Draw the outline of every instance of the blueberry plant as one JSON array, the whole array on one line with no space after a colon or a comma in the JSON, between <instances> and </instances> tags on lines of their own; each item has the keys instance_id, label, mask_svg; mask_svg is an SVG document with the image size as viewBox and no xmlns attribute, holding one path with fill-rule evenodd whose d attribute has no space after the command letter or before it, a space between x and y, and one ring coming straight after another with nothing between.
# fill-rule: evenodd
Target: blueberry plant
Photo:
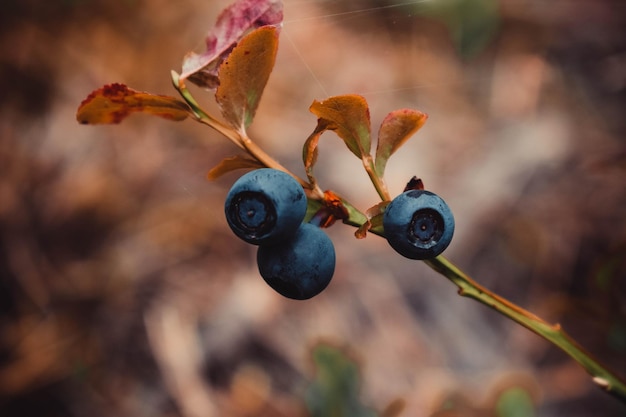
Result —
<instances>
[{"instance_id":1,"label":"blueberry plant","mask_svg":"<svg viewBox=\"0 0 626 417\"><path fill-rule=\"evenodd\" d=\"M182 99L138 91L121 84L108 84L94 91L78 106L77 121L83 124L116 124L135 112L150 114L176 121L190 119L209 126L227 138L243 152L220 162L207 175L212 180L234 170L249 170L232 187L225 201L225 218L235 234L245 241L258 246L257 260L260 274L271 287L284 296L296 299L309 299L324 290L332 278L335 265L335 253L332 242L323 230L339 221L356 229L355 236L362 239L369 233L386 238L392 248L405 257L422 261L457 286L459 294L476 300L541 336L559 348L576 361L591 375L594 384L626 403L626 383L580 347L558 324L552 325L480 285L441 254L451 241L454 230L454 219L449 207L439 196L425 189L421 180L412 178L401 195L392 199L384 180L385 167L389 159L427 120L427 115L417 110L402 109L389 112L380 125L374 153L372 147L369 108L364 98L357 95L340 95L313 102L309 109L317 118L317 126L304 142L302 156L306 178L298 177L264 151L247 133L274 65L282 19L282 3L278 0L238 0L222 12L206 39L206 50L201 53L189 53L184 57L181 74L171 71L172 82ZM320 136L330 130L344 142L350 152L362 161L364 169L381 199L370 208L362 212L340 195L320 187L314 173ZM212 92L221 111L221 119L209 113L200 106L186 86L188 82Z\"/></svg>"}]
</instances>

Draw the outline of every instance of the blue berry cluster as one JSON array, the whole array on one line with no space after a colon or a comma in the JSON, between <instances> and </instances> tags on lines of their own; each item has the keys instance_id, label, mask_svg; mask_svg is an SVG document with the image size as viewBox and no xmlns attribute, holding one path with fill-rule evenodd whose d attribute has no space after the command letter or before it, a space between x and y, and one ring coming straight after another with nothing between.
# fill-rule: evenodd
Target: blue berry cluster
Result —
<instances>
[{"instance_id":1,"label":"blue berry cluster","mask_svg":"<svg viewBox=\"0 0 626 417\"><path fill-rule=\"evenodd\" d=\"M275 169L263 168L246 173L234 183L227 196L225 204L226 219L230 227L238 237L251 244L258 245L257 260L260 274L269 286L285 297L301 300L308 299L318 294L327 287L334 273L336 256L333 243L324 231L315 225L303 222L307 207L307 199L302 187L291 175Z\"/></svg>"},{"instance_id":2,"label":"blue berry cluster","mask_svg":"<svg viewBox=\"0 0 626 417\"><path fill-rule=\"evenodd\" d=\"M302 300L314 297L327 287L334 273L336 258L333 243L322 229L311 223L303 223L307 208L307 199L302 187L291 175L275 169L263 168L246 173L234 183L227 196L225 203L225 215L230 228L239 238L258 247L257 262L260 274L269 286L285 297ZM450 209L443 199L431 192L423 190L409 190L399 195L387 206L383 215L384 234L391 247L406 258L423 260L436 257L448 247L454 232L454 219Z\"/></svg>"}]
</instances>

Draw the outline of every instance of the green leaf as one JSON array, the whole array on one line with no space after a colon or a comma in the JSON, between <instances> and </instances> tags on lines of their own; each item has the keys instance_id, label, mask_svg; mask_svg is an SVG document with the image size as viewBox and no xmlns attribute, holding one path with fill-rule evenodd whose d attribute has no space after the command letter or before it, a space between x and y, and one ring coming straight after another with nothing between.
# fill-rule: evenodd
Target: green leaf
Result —
<instances>
[{"instance_id":1,"label":"green leaf","mask_svg":"<svg viewBox=\"0 0 626 417\"><path fill-rule=\"evenodd\" d=\"M106 85L92 92L79 106L76 116L77 121L82 124L117 124L133 113L144 113L176 121L181 121L187 118L192 112L187 104L173 97L153 94L130 89L126 85L116 83Z\"/></svg>"},{"instance_id":2,"label":"green leaf","mask_svg":"<svg viewBox=\"0 0 626 417\"><path fill-rule=\"evenodd\" d=\"M318 117L318 131L322 125L324 130L333 130L343 140L352 153L361 159L370 154L371 142L371 133L369 109L366 100L362 96L354 95L344 95L340 96L334 96L322 101L314 101L309 110Z\"/></svg>"},{"instance_id":3,"label":"green leaf","mask_svg":"<svg viewBox=\"0 0 626 417\"><path fill-rule=\"evenodd\" d=\"M218 74L220 84L216 91L215 98L221 109L223 117L234 127L244 131L252 122L265 87L274 65L278 46L278 32L276 28L271 26L265 26L255 30L243 38L232 51L228 57L220 66Z\"/></svg>"},{"instance_id":4,"label":"green leaf","mask_svg":"<svg viewBox=\"0 0 626 417\"><path fill-rule=\"evenodd\" d=\"M358 366L346 353L334 347L327 345L318 345L313 352L313 359L316 369L315 379L308 388L306 395L306 404L311 417L326 417L330 416L343 417L376 417L377 413L362 403L360 396L360 374Z\"/></svg>"},{"instance_id":5,"label":"green leaf","mask_svg":"<svg viewBox=\"0 0 626 417\"><path fill-rule=\"evenodd\" d=\"M443 1L420 2L415 8L416 13L442 22L447 28L460 55L465 58L473 58L485 50L495 40L501 25L500 1L496 0L449 0Z\"/></svg>"},{"instance_id":6,"label":"green leaf","mask_svg":"<svg viewBox=\"0 0 626 417\"><path fill-rule=\"evenodd\" d=\"M235 156L224 159L209 171L207 175L208 180L214 180L229 172L236 170L243 169L255 169L262 168L265 166L255 159L253 159L240 155Z\"/></svg>"},{"instance_id":7,"label":"green leaf","mask_svg":"<svg viewBox=\"0 0 626 417\"><path fill-rule=\"evenodd\" d=\"M324 207L323 202L319 200L312 199L308 199L307 202L307 208L304 219L303 220L304 223L308 223L315 215L318 211Z\"/></svg>"},{"instance_id":8,"label":"green leaf","mask_svg":"<svg viewBox=\"0 0 626 417\"><path fill-rule=\"evenodd\" d=\"M383 177L384 172L387 162L391 155L397 151L413 134L423 126L426 121L428 116L424 113L410 109L399 109L388 114L381 124L378 136L378 140L375 161L375 169L376 173L379 177Z\"/></svg>"},{"instance_id":9,"label":"green leaf","mask_svg":"<svg viewBox=\"0 0 626 417\"><path fill-rule=\"evenodd\" d=\"M497 401L495 408L496 416L499 417L535 417L535 408L533 400L529 393L520 387L512 387L501 394Z\"/></svg>"}]
</instances>

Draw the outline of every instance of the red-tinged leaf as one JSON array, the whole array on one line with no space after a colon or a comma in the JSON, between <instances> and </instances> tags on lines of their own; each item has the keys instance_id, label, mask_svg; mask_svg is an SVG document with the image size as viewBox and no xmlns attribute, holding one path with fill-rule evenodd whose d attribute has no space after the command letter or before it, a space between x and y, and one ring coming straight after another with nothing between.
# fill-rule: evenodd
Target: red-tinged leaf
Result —
<instances>
[{"instance_id":1,"label":"red-tinged leaf","mask_svg":"<svg viewBox=\"0 0 626 417\"><path fill-rule=\"evenodd\" d=\"M181 80L189 79L190 81L203 88L212 89L216 88L219 84L217 73L221 63L227 57L234 46L246 33L257 28L268 25L280 26L283 19L283 5L281 0L240 0L223 10L219 16L215 26L208 34L205 40L206 50L200 54L193 52L188 53L183 59Z\"/></svg>"},{"instance_id":2,"label":"red-tinged leaf","mask_svg":"<svg viewBox=\"0 0 626 417\"><path fill-rule=\"evenodd\" d=\"M307 211L303 222L310 222L322 228L327 228L333 225L338 220L347 220L350 216L349 212L342 199L338 195L328 189L324 194L323 200L308 200Z\"/></svg>"},{"instance_id":3,"label":"red-tinged leaf","mask_svg":"<svg viewBox=\"0 0 626 417\"><path fill-rule=\"evenodd\" d=\"M419 129L423 126L426 121L428 116L424 113L415 110L407 109L399 109L388 114L381 124L378 137L375 161L375 171L379 177L383 177L384 172L387 162L391 155L395 152Z\"/></svg>"},{"instance_id":4,"label":"red-tinged leaf","mask_svg":"<svg viewBox=\"0 0 626 417\"><path fill-rule=\"evenodd\" d=\"M80 104L76 116L77 121L82 124L117 124L133 113L144 113L157 116L176 121L184 120L191 114L191 110L187 104L173 97L152 94L131 89L124 84L108 84L94 91Z\"/></svg>"},{"instance_id":5,"label":"red-tinged leaf","mask_svg":"<svg viewBox=\"0 0 626 417\"><path fill-rule=\"evenodd\" d=\"M209 171L207 175L208 180L214 180L229 172L236 170L243 169L255 169L262 168L265 166L257 160L245 157L246 156L238 155L224 159Z\"/></svg>"},{"instance_id":6,"label":"red-tinged leaf","mask_svg":"<svg viewBox=\"0 0 626 417\"><path fill-rule=\"evenodd\" d=\"M371 142L371 133L369 109L365 98L357 95L344 95L340 96L334 96L322 101L314 101L309 110L318 117L318 126L323 125L325 129L335 131L338 136L343 140L352 153L361 159L370 154Z\"/></svg>"},{"instance_id":7,"label":"red-tinged leaf","mask_svg":"<svg viewBox=\"0 0 626 417\"><path fill-rule=\"evenodd\" d=\"M423 181L415 176L413 176L407 183L403 191L404 192L412 190L424 190L425 188Z\"/></svg>"},{"instance_id":8,"label":"red-tinged leaf","mask_svg":"<svg viewBox=\"0 0 626 417\"><path fill-rule=\"evenodd\" d=\"M344 220L348 218L349 214L347 209L343 203L343 200L336 194L330 190L326 190L324 193L324 204L330 211L335 218L338 219Z\"/></svg>"},{"instance_id":9,"label":"red-tinged leaf","mask_svg":"<svg viewBox=\"0 0 626 417\"><path fill-rule=\"evenodd\" d=\"M220 84L216 91L215 98L221 109L223 117L235 128L245 130L252 122L264 89L274 65L278 46L278 32L276 28L271 26L264 26L252 32L243 38L232 51L228 57L221 65L219 69L219 76Z\"/></svg>"}]
</instances>

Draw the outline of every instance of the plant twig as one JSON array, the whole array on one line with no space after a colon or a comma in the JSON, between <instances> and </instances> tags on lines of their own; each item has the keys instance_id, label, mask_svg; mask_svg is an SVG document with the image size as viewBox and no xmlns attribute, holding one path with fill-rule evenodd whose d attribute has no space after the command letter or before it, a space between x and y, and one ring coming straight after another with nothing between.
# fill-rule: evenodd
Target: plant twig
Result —
<instances>
[{"instance_id":1,"label":"plant twig","mask_svg":"<svg viewBox=\"0 0 626 417\"><path fill-rule=\"evenodd\" d=\"M224 136L241 149L247 152L265 166L279 170L292 175L308 192L307 194L312 198L322 200L324 195L323 191L317 185L313 185L298 176L294 174L273 158L249 138L246 133L235 129L221 122L202 109L180 78L179 74L174 71L171 71L172 82L175 88L191 108L196 118L195 120L212 128Z\"/></svg>"},{"instance_id":2,"label":"plant twig","mask_svg":"<svg viewBox=\"0 0 626 417\"><path fill-rule=\"evenodd\" d=\"M473 299L489 307L542 337L562 350L584 368L592 377L592 381L603 390L626 403L626 382L609 370L590 354L586 351L557 324L552 325L540 318L480 285L443 256L423 261L434 270L447 278L458 287L459 295ZM172 71L172 78L175 87L193 110L197 121L206 124L225 136L240 148L266 166L286 172L298 180L307 192L307 196L315 200L324 201L324 194L318 185L305 181L285 168L248 137L246 133L226 125L211 116L201 109L191 94L179 79L176 73ZM384 181L376 174L371 161L364 158L363 164L379 195L383 201L390 201L390 196ZM370 220L347 201L342 199L342 203L348 214L348 218L343 223L359 228ZM382 225L368 229L371 233L384 237L384 231Z\"/></svg>"},{"instance_id":3,"label":"plant twig","mask_svg":"<svg viewBox=\"0 0 626 417\"><path fill-rule=\"evenodd\" d=\"M492 292L476 282L443 256L439 256L434 259L423 261L433 269L443 275L455 284L459 289L459 295L471 298L493 309L542 337L558 347L583 367L592 377L592 381L599 387L620 400L626 403L626 382L602 365L586 351L562 329L559 324L551 325L540 318Z\"/></svg>"}]
</instances>

